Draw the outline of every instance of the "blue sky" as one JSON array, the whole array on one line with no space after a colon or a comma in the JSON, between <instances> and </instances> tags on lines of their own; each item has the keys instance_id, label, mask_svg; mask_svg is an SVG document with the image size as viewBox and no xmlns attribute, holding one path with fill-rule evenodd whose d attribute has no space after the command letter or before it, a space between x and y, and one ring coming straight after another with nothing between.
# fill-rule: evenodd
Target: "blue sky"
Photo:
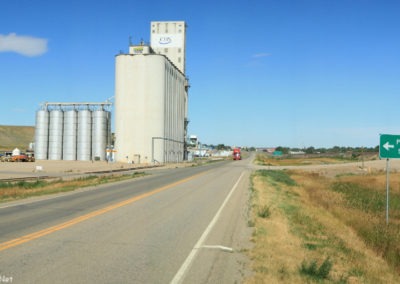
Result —
<instances>
[{"instance_id":1,"label":"blue sky","mask_svg":"<svg viewBox=\"0 0 400 284\"><path fill-rule=\"evenodd\" d=\"M400 1L337 0L266 1L181 1L91 0L83 1L14 0L0 2L0 96L1 102L0 125L35 125L35 112L42 102L103 101L114 95L114 83L115 55L128 49L129 35L135 44L141 40L149 41L150 21L166 21L183 20L187 22L187 73L191 86L189 93L189 134L196 134L203 143L243 146L277 146L302 147L362 146L371 147L379 145L379 133L400 134L400 32Z\"/></svg>"}]
</instances>

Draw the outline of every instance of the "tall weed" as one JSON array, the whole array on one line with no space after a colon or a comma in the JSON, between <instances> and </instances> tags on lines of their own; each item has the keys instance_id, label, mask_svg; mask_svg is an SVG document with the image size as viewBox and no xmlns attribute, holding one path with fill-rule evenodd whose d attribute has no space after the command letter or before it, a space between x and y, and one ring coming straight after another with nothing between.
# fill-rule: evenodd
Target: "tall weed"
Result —
<instances>
[{"instance_id":1,"label":"tall weed","mask_svg":"<svg viewBox=\"0 0 400 284\"><path fill-rule=\"evenodd\" d=\"M371 188L368 188L358 184L349 182L336 182L332 184L332 189L337 192L343 193L346 199L349 206L367 212L376 213L385 211L386 206L386 196L380 192L377 191Z\"/></svg>"}]
</instances>

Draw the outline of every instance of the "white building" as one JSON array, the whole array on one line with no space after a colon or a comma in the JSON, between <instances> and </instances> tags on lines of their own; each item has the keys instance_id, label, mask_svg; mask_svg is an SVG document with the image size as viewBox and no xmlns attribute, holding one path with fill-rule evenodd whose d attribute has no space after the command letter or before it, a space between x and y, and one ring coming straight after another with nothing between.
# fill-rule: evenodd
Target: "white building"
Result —
<instances>
[{"instance_id":1,"label":"white building","mask_svg":"<svg viewBox=\"0 0 400 284\"><path fill-rule=\"evenodd\" d=\"M190 135L188 142L188 146L192 147L196 147L197 148L199 143L198 138L196 135Z\"/></svg>"},{"instance_id":2,"label":"white building","mask_svg":"<svg viewBox=\"0 0 400 284\"><path fill-rule=\"evenodd\" d=\"M186 38L186 25L184 21L170 22L161 22L153 21L150 25L151 30L150 45L154 52L158 54L162 54L168 57L173 63L181 72L185 74L185 70Z\"/></svg>"},{"instance_id":3,"label":"white building","mask_svg":"<svg viewBox=\"0 0 400 284\"><path fill-rule=\"evenodd\" d=\"M179 162L183 160L185 155L185 142L187 122L188 92L188 81L184 74L167 55L152 52L152 48L142 45L129 47L129 54L120 54L116 56L115 95L115 139L116 160L122 162L147 163L154 162L158 163ZM185 27L184 22L178 22Z\"/></svg>"}]
</instances>

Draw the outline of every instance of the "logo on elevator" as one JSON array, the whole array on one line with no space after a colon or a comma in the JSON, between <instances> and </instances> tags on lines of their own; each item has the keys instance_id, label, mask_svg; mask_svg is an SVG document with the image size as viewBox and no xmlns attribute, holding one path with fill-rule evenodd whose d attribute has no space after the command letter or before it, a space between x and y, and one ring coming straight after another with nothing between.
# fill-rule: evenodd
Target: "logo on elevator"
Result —
<instances>
[{"instance_id":1,"label":"logo on elevator","mask_svg":"<svg viewBox=\"0 0 400 284\"><path fill-rule=\"evenodd\" d=\"M166 45L171 43L172 41L171 37L160 37L159 40L159 44Z\"/></svg>"}]
</instances>

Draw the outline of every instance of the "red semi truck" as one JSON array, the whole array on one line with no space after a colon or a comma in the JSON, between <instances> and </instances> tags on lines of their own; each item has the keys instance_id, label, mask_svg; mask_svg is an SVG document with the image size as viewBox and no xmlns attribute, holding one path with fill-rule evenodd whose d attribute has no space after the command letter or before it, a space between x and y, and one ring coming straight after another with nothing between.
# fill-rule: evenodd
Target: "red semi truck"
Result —
<instances>
[{"instance_id":1,"label":"red semi truck","mask_svg":"<svg viewBox=\"0 0 400 284\"><path fill-rule=\"evenodd\" d=\"M240 148L234 148L233 151L233 160L241 160L241 152Z\"/></svg>"}]
</instances>

